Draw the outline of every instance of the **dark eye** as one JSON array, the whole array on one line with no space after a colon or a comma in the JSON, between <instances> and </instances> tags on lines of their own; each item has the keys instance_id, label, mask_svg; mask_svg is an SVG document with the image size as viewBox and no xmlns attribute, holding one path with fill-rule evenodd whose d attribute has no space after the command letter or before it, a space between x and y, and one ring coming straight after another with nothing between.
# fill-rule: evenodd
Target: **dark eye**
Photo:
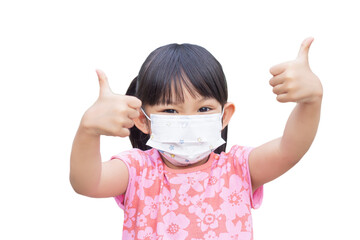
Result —
<instances>
[{"instance_id":1,"label":"dark eye","mask_svg":"<svg viewBox=\"0 0 360 240\"><path fill-rule=\"evenodd\" d=\"M206 112L212 110L208 107L202 107L197 111L200 112Z\"/></svg>"},{"instance_id":2,"label":"dark eye","mask_svg":"<svg viewBox=\"0 0 360 240\"><path fill-rule=\"evenodd\" d=\"M162 112L169 113L173 114L176 113L176 110L172 109L166 109Z\"/></svg>"}]
</instances>

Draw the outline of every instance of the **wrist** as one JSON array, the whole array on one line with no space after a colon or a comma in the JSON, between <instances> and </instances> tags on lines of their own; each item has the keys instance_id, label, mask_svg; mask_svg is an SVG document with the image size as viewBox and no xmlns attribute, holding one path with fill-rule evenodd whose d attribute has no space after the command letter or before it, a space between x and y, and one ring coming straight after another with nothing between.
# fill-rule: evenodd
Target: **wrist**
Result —
<instances>
[{"instance_id":1,"label":"wrist","mask_svg":"<svg viewBox=\"0 0 360 240\"><path fill-rule=\"evenodd\" d=\"M304 99L299 101L298 103L311 104L318 104L322 102L323 93L323 89L321 84L320 82L320 86L318 86L315 88L314 89L312 95L307 98Z\"/></svg>"},{"instance_id":2,"label":"wrist","mask_svg":"<svg viewBox=\"0 0 360 240\"><path fill-rule=\"evenodd\" d=\"M305 104L309 105L313 104L316 105L321 103L322 101L322 94L318 94L320 95L313 96L311 97L298 102L300 104Z\"/></svg>"},{"instance_id":3,"label":"wrist","mask_svg":"<svg viewBox=\"0 0 360 240\"><path fill-rule=\"evenodd\" d=\"M78 132L82 135L86 135L86 137L91 137L96 138L100 137L100 134L98 134L95 128L84 118L81 121L80 125L78 129Z\"/></svg>"}]
</instances>

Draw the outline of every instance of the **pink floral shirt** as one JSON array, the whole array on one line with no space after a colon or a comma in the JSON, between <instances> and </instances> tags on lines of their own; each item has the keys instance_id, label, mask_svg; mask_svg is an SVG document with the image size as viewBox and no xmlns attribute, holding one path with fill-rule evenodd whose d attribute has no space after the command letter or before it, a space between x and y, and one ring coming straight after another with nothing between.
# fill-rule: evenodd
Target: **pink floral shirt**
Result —
<instances>
[{"instance_id":1,"label":"pink floral shirt","mask_svg":"<svg viewBox=\"0 0 360 240\"><path fill-rule=\"evenodd\" d=\"M126 193L115 197L118 204L124 211L123 239L143 239L149 240L162 239L166 240L171 239L181 240L186 239L192 240L203 239L249 239L253 239L251 208L258 208L261 204L263 193L263 187L258 188L252 195L248 162L248 158L251 148L233 146L229 152L219 154L211 153L208 161L203 165L187 169L171 169L165 165L156 149L144 151L133 149L112 157L112 159L122 159L129 169L129 180Z\"/></svg>"}]
</instances>

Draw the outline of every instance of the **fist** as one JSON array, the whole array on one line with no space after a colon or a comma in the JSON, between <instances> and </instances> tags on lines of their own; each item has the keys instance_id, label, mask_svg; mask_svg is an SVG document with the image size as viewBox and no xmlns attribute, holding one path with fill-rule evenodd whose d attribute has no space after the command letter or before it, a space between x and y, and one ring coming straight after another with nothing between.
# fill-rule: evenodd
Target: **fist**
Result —
<instances>
[{"instance_id":1,"label":"fist","mask_svg":"<svg viewBox=\"0 0 360 240\"><path fill-rule=\"evenodd\" d=\"M308 55L310 46L314 39L312 38L307 38L302 43L297 57L295 60L276 65L271 68L270 72L273 76L268 83L273 87L273 91L277 96L277 100L280 102L286 102L309 103L317 100L322 98L322 86L319 78L311 71L308 60Z\"/></svg>"},{"instance_id":2,"label":"fist","mask_svg":"<svg viewBox=\"0 0 360 240\"><path fill-rule=\"evenodd\" d=\"M81 122L81 126L86 129L87 132L94 135L98 135L116 136L125 137L130 135L129 127L130 128L134 126L134 119L139 117L139 111L142 104L138 98L130 96L114 94L111 90L107 78L104 72L100 70L96 70L99 82L100 90L99 96L97 100L85 113Z\"/></svg>"}]
</instances>

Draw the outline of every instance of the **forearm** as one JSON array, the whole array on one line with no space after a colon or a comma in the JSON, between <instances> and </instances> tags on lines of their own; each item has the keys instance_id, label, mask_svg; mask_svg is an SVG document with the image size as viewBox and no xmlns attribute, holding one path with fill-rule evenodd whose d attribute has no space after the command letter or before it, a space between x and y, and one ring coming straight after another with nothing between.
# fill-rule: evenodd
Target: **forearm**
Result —
<instances>
[{"instance_id":1,"label":"forearm","mask_svg":"<svg viewBox=\"0 0 360 240\"><path fill-rule=\"evenodd\" d=\"M73 143L71 155L70 166L70 181L75 191L80 194L86 195L90 195L96 190L100 180L102 163L101 164L100 143L100 136L92 135L86 132L84 128L80 126L77 132Z\"/></svg>"},{"instance_id":2,"label":"forearm","mask_svg":"<svg viewBox=\"0 0 360 240\"><path fill-rule=\"evenodd\" d=\"M321 107L322 97L318 97L317 99L311 102L307 103L297 103L288 120L286 124L284 132L280 142L280 146L279 149L282 157L287 161L292 164L297 163L309 149L315 137L317 131L320 118L320 113Z\"/></svg>"}]
</instances>

